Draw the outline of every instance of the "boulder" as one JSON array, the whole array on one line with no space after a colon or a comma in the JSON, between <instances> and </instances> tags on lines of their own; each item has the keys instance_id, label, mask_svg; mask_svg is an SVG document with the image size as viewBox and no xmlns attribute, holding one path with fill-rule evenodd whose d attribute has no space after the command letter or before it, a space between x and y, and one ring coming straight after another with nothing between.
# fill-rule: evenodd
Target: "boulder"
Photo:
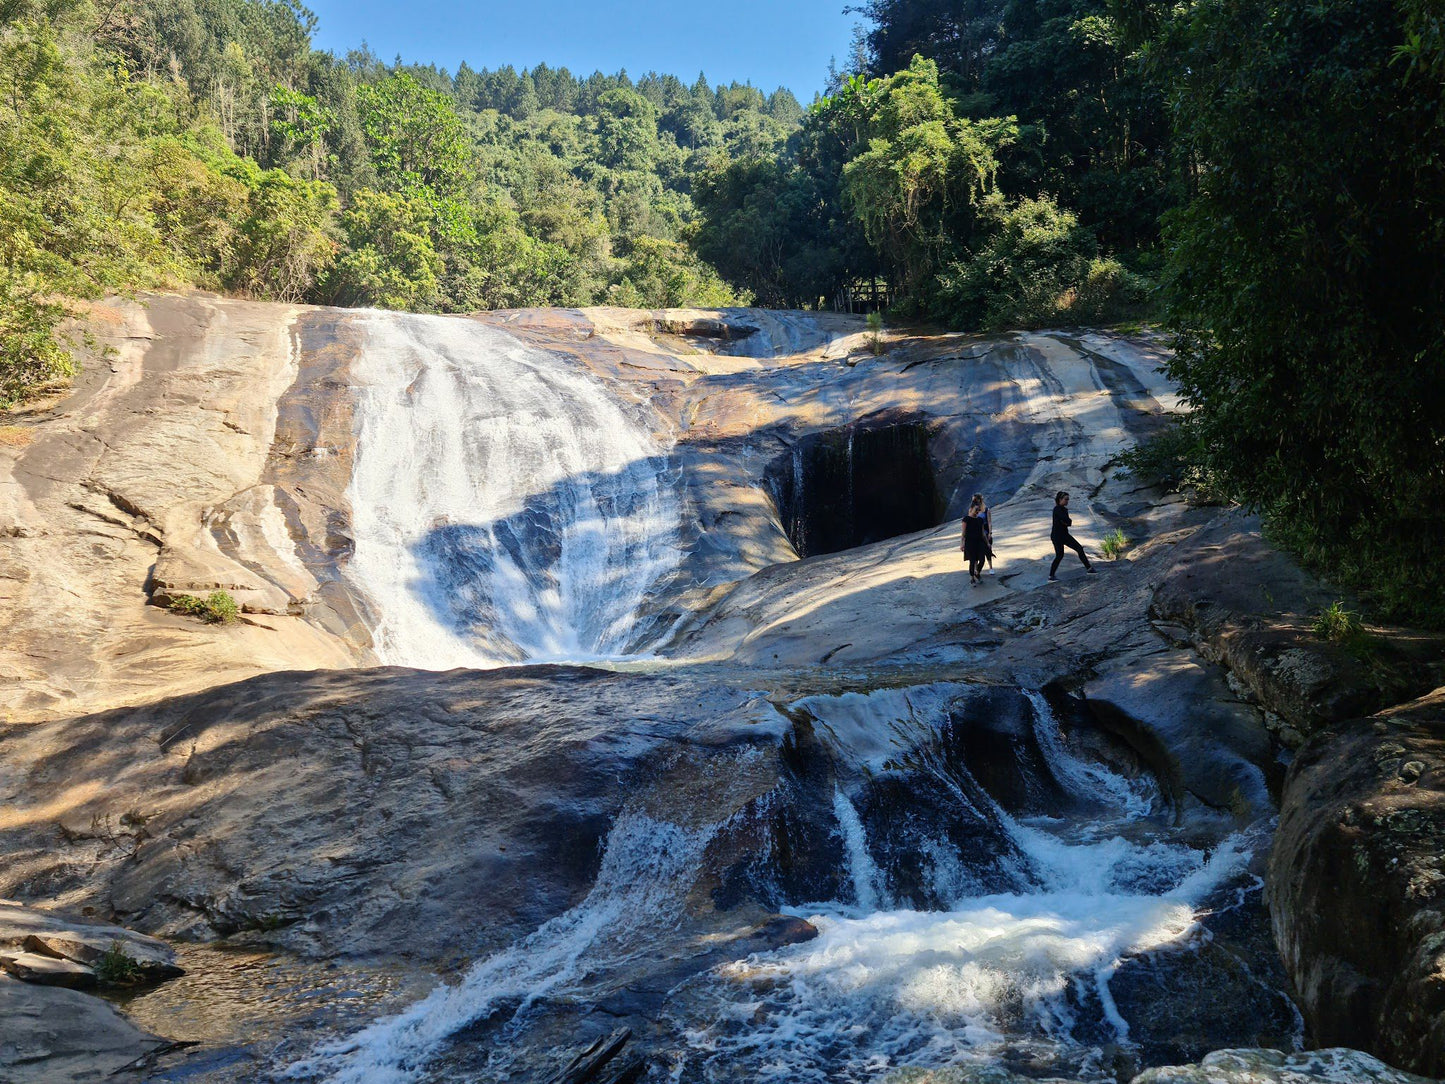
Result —
<instances>
[{"instance_id":1,"label":"boulder","mask_svg":"<svg viewBox=\"0 0 1445 1084\"><path fill-rule=\"evenodd\" d=\"M63 958L24 951L20 952L0 953L0 968L24 982L77 989L93 987L97 984L97 973L92 969Z\"/></svg>"},{"instance_id":2,"label":"boulder","mask_svg":"<svg viewBox=\"0 0 1445 1084\"><path fill-rule=\"evenodd\" d=\"M1215 1051L1195 1065L1161 1067L1148 1070L1134 1078L1131 1084L1433 1084L1425 1078L1392 1068L1368 1054L1346 1048L1332 1048L1301 1053L1288 1054L1268 1049L1236 1049Z\"/></svg>"},{"instance_id":3,"label":"boulder","mask_svg":"<svg viewBox=\"0 0 1445 1084\"><path fill-rule=\"evenodd\" d=\"M132 1025L106 1001L74 990L23 983L7 975L0 975L0 1079L7 1084L58 1084L63 1081L123 1081L144 1079L125 1070L170 1044Z\"/></svg>"},{"instance_id":4,"label":"boulder","mask_svg":"<svg viewBox=\"0 0 1445 1084\"><path fill-rule=\"evenodd\" d=\"M124 980L123 984L134 982L156 982L182 975L184 971L176 964L174 951L164 942L117 926L90 922L52 911L41 910L10 901L0 900L0 952L9 949L58 962L77 965L90 974L92 986L98 970L102 981Z\"/></svg>"},{"instance_id":5,"label":"boulder","mask_svg":"<svg viewBox=\"0 0 1445 1084\"><path fill-rule=\"evenodd\" d=\"M1268 897L1276 939L1313 1038L1323 1044L1359 1047L1412 1071L1437 1076L1445 1074L1445 859L1439 842L1445 837L1445 688L1415 702L1320 734L1302 747L1288 774L1268 876Z\"/></svg>"}]
</instances>

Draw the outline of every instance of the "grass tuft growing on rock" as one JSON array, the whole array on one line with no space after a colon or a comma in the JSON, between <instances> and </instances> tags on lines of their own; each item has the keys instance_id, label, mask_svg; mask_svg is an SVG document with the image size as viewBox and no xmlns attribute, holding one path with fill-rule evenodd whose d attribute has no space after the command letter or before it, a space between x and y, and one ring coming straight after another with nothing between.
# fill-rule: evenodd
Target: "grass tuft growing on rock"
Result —
<instances>
[{"instance_id":1,"label":"grass tuft growing on rock","mask_svg":"<svg viewBox=\"0 0 1445 1084\"><path fill-rule=\"evenodd\" d=\"M882 314L876 310L867 314L867 326L870 338L869 347L873 356L879 356L884 353L882 334L884 326Z\"/></svg>"},{"instance_id":2,"label":"grass tuft growing on rock","mask_svg":"<svg viewBox=\"0 0 1445 1084\"><path fill-rule=\"evenodd\" d=\"M226 624L237 620L240 615L240 607L234 598L224 590L212 591L205 599L190 595L178 595L171 598L168 607L172 612L196 617L207 623L214 624Z\"/></svg>"},{"instance_id":3,"label":"grass tuft growing on rock","mask_svg":"<svg viewBox=\"0 0 1445 1084\"><path fill-rule=\"evenodd\" d=\"M1369 662L1374 658L1376 645L1373 637L1366 629L1359 614L1346 608L1343 600L1335 600L1315 617L1312 628L1317 637L1340 645L1350 654L1363 661Z\"/></svg>"},{"instance_id":4,"label":"grass tuft growing on rock","mask_svg":"<svg viewBox=\"0 0 1445 1084\"><path fill-rule=\"evenodd\" d=\"M100 982L108 985L121 986L130 986L139 983L143 977L143 972L139 965L125 953L123 944L116 939L94 965L94 970Z\"/></svg>"},{"instance_id":5,"label":"grass tuft growing on rock","mask_svg":"<svg viewBox=\"0 0 1445 1084\"><path fill-rule=\"evenodd\" d=\"M1128 547L1130 541L1120 528L1113 531L1102 539L1102 551L1104 556L1111 561L1122 555Z\"/></svg>"}]
</instances>

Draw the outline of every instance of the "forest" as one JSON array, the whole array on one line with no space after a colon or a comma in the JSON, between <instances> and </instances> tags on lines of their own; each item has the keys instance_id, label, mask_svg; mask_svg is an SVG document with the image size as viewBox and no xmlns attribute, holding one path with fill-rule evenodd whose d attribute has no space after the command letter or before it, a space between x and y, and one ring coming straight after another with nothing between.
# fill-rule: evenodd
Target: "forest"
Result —
<instances>
[{"instance_id":1,"label":"forest","mask_svg":"<svg viewBox=\"0 0 1445 1084\"><path fill-rule=\"evenodd\" d=\"M649 73L580 76L560 68L445 71L356 51L341 57L313 49L314 16L292 0L0 0L0 409L67 376L77 340L66 332L78 301L114 292L191 286L261 299L450 312L532 305L820 307L854 282L886 283L890 320L964 330L1157 322L1175 337L1174 376L1194 409L1187 422L1135 458L1136 469L1264 510L1274 537L1396 619L1445 622L1445 574L1432 551L1445 529L1445 47L1435 0L866 0L860 47L806 108L790 92Z\"/></svg>"}]
</instances>

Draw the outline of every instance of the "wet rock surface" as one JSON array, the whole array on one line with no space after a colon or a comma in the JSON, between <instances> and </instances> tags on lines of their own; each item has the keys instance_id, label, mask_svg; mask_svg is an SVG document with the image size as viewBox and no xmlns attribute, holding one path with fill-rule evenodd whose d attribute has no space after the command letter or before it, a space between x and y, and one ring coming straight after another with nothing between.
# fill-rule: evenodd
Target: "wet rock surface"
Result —
<instances>
[{"instance_id":1,"label":"wet rock surface","mask_svg":"<svg viewBox=\"0 0 1445 1084\"><path fill-rule=\"evenodd\" d=\"M1320 734L1302 748L1290 770L1270 866L1269 898L1277 940L1313 1036L1323 1045L1345 1044L1366 1049L1407 1069L1437 1076L1445 1074L1445 885L1440 842L1445 836L1445 689L1418 701Z\"/></svg>"},{"instance_id":2,"label":"wet rock surface","mask_svg":"<svg viewBox=\"0 0 1445 1084\"><path fill-rule=\"evenodd\" d=\"M11 1084L52 1084L59 1081L146 1080L145 1069L149 1056L172 1045L139 1029L107 1002L81 991L24 983L9 975L0 975L0 1018L4 1041L0 1041L0 1078Z\"/></svg>"},{"instance_id":3,"label":"wet rock surface","mask_svg":"<svg viewBox=\"0 0 1445 1084\"><path fill-rule=\"evenodd\" d=\"M112 1079L141 1080L155 1058L177 1046L136 1026L109 1003L92 994L99 988L112 990L152 985L182 974L172 950L163 942L120 927L94 923L0 899L0 1053L0 1080L21 1084Z\"/></svg>"},{"instance_id":4,"label":"wet rock surface","mask_svg":"<svg viewBox=\"0 0 1445 1084\"><path fill-rule=\"evenodd\" d=\"M1234 1049L1215 1051L1196 1065L1163 1067L1149 1070L1135 1078L1132 1084L1431 1084L1427 1079L1394 1068L1365 1053L1345 1048L1330 1048L1306 1053L1285 1053L1275 1050Z\"/></svg>"},{"instance_id":5,"label":"wet rock surface","mask_svg":"<svg viewBox=\"0 0 1445 1084\"><path fill-rule=\"evenodd\" d=\"M1291 1046L1299 1031L1265 934L1257 865L1230 855L1260 849L1283 774L1275 748L1440 683L1437 639L1393 634L1366 660L1313 636L1311 619L1333 596L1259 541L1257 522L1153 494L1119 471L1113 459L1178 408L1157 339L1053 332L997 337L895 334L875 358L858 319L804 313L532 311L432 319L252 305L194 296L97 310L118 359L91 365L69 401L24 423L34 438L0 453L0 661L17 676L0 689L0 891L206 946L208 965L253 978L279 1008L236 1027L186 1014L209 980L194 974L131 1003L147 1027L204 1044L155 1067L156 1079L255 1079L415 1000L438 974L453 983L425 1003L442 1037L423 1049L406 1026L388 1034L436 1079L551 1080L580 1048L629 1028L627 1048L598 1071L703 1082L752 1063L754 1038L792 1028L861 1080L847 1036L828 1037L809 1006L849 1004L888 1043L899 1020L938 1023L865 988L841 992L821 978L858 942L879 950L841 970L932 991L910 949L945 931L983 957L1033 922L1083 924L1060 944L1025 942L1000 970L1030 977L968 1009L1017 1038L984 1067L938 1069L939 1079L1127 1078L1143 1065L1195 1061L1219 1045ZM379 602L354 573L359 403L376 392L361 365L380 336L421 367L388 394L405 407L432 369L454 374L502 349L518 365L574 365L667 455L587 482L598 508L627 517L634 469L676 497L676 566L656 579L635 616L630 645L662 656L640 667L535 666L445 673L378 667ZM1366 930L1396 967L1401 1044L1433 1043L1431 820L1406 801L1403 820L1352 826L1386 885L1409 936ZM1272 904L1299 988L1342 991L1332 935L1341 899L1304 897L1275 871ZM493 527L503 549L541 542L520 566L557 585L570 474ZM1047 585L1049 511L1055 488L1074 492L1075 533L1092 549L1115 528L1130 541L1124 558ZM955 520L975 490L993 504L996 566L979 589L966 586ZM466 516L428 524L419 560L496 563ZM238 627L204 627L152 604L217 588L233 592L249 614ZM1117 936L1088 923L1116 906L1136 940L1166 947L1080 963L1065 948ZM1293 872L1344 853L1286 799ZM1392 772L1359 785L1430 791L1433 747L1416 735ZM85 970L99 942L42 930L12 947ZM1252 1052L1245 1063L1159 1072L1272 1073L1283 1083L1315 1069ZM156 1042L99 1021L95 1034L138 1057ZM84 1041L70 1032L32 1064L62 1066ZM941 949L953 990L980 991L975 976ZM816 495L819 484L849 494L844 516ZM81 600L59 624L50 606L60 589ZM221 1002L249 1006L242 981ZM29 985L36 997L89 995Z\"/></svg>"}]
</instances>

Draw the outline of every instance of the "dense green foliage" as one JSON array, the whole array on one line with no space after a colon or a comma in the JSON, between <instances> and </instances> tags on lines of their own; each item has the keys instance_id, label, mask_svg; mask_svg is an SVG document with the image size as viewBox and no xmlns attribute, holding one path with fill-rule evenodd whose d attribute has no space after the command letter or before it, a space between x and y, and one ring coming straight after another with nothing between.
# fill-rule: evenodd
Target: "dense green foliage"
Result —
<instances>
[{"instance_id":1,"label":"dense green foliage","mask_svg":"<svg viewBox=\"0 0 1445 1084\"><path fill-rule=\"evenodd\" d=\"M453 311L533 304L722 305L747 299L694 254L692 181L714 154L771 154L797 125L803 111L791 94L650 75L634 83L624 74L579 79L564 70L476 72L383 65L365 51L340 59L310 48L314 18L293 0L0 0L0 406L67 373L71 364L64 322L78 299L137 289L196 286L263 298Z\"/></svg>"},{"instance_id":2,"label":"dense green foliage","mask_svg":"<svg viewBox=\"0 0 1445 1084\"><path fill-rule=\"evenodd\" d=\"M1363 589L1390 615L1436 622L1445 621L1445 574L1435 552L1445 533L1445 86L1437 8L1392 0L1325 0L1285 7L1260 0L1203 0L1185 10L1136 8L1155 65L1169 86L1180 139L1199 166L1193 196L1166 217L1170 316L1180 338L1171 372L1196 410L1192 421L1209 467L1242 499L1267 511L1273 534L1338 581Z\"/></svg>"},{"instance_id":3,"label":"dense green foliage","mask_svg":"<svg viewBox=\"0 0 1445 1084\"><path fill-rule=\"evenodd\" d=\"M1100 0L991 0L966 4L873 3L872 66L889 75L847 77L809 111L799 132L777 154L718 160L700 184L697 199L704 216L697 247L731 280L776 303L817 304L851 282L881 277L895 290L895 310L960 326L997 328L1119 319L1147 309L1150 286L1136 265L1153 263L1159 215L1177 190L1162 102ZM740 245L743 235L763 239L763 244Z\"/></svg>"}]
</instances>

